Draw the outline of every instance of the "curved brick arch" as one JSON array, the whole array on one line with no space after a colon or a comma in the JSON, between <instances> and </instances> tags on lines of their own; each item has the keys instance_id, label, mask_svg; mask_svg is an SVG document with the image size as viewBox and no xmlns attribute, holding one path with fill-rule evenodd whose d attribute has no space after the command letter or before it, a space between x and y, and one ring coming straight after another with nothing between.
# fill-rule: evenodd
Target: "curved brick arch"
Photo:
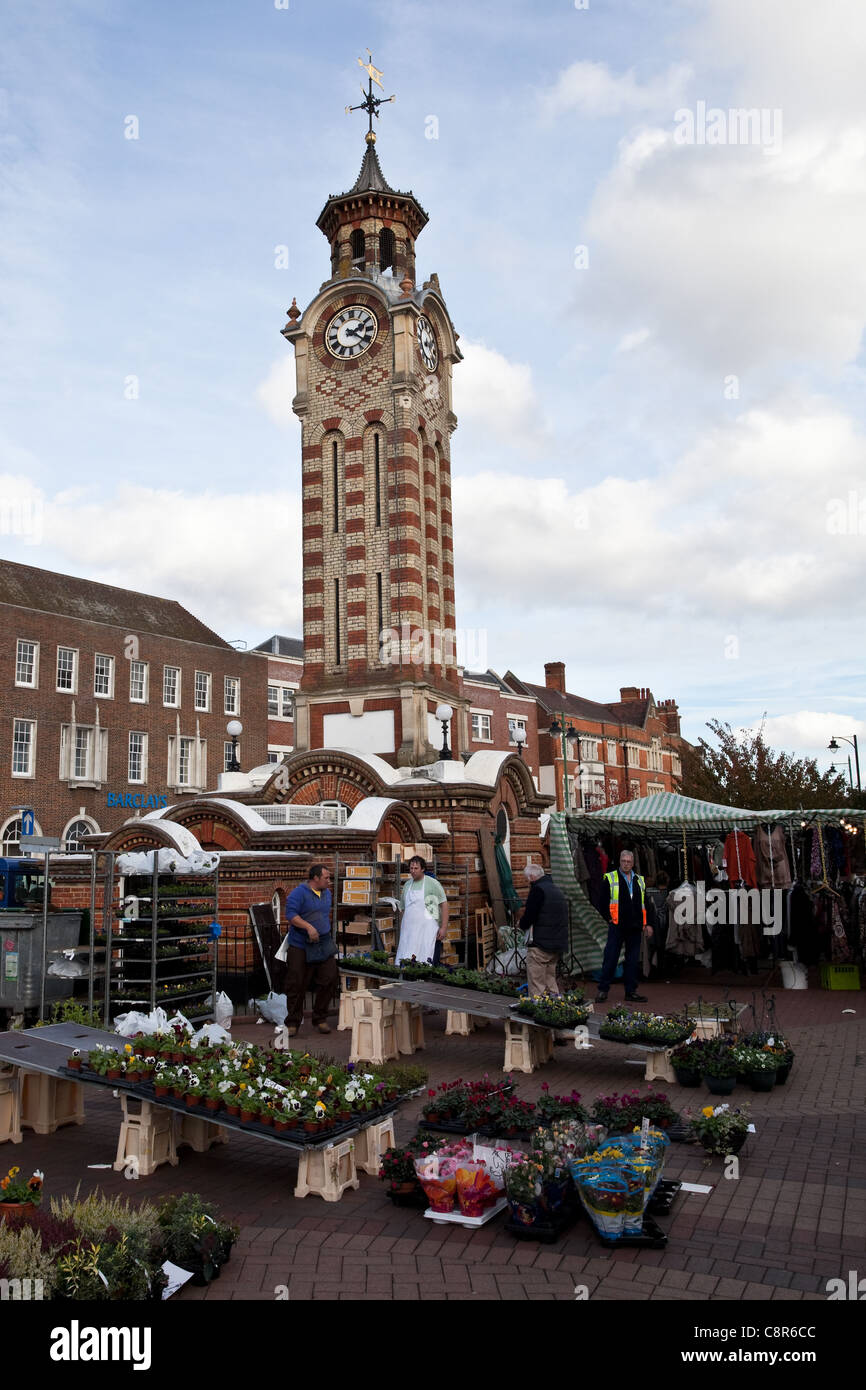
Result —
<instances>
[{"instance_id":1,"label":"curved brick arch","mask_svg":"<svg viewBox=\"0 0 866 1390\"><path fill-rule=\"evenodd\" d=\"M322 800L340 800L353 807L363 798L369 796L388 796L391 790L365 761L343 751L315 750L294 754L276 768L274 773L262 789L259 798L262 803L295 803L313 806ZM355 800L349 800L354 788Z\"/></svg>"},{"instance_id":2,"label":"curved brick arch","mask_svg":"<svg viewBox=\"0 0 866 1390\"><path fill-rule=\"evenodd\" d=\"M125 824L109 834L99 849L117 853L155 849L167 848L179 854L178 847L174 840L158 821L136 820Z\"/></svg>"},{"instance_id":3,"label":"curved brick arch","mask_svg":"<svg viewBox=\"0 0 866 1390\"><path fill-rule=\"evenodd\" d=\"M538 814L543 807L539 805L539 796L526 763L517 755L512 755L502 765L497 789L500 799L504 799L506 787L513 800L514 809L513 814ZM544 797L545 805L551 798Z\"/></svg>"}]
</instances>

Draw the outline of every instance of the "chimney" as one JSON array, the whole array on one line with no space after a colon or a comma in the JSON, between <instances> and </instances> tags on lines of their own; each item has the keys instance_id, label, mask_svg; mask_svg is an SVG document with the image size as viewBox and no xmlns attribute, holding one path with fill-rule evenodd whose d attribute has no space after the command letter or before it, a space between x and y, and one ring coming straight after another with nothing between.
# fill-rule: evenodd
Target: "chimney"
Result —
<instances>
[{"instance_id":1,"label":"chimney","mask_svg":"<svg viewBox=\"0 0 866 1390\"><path fill-rule=\"evenodd\" d=\"M271 650L272 654L277 655L279 654L279 639L277 635L273 635L271 641Z\"/></svg>"},{"instance_id":2,"label":"chimney","mask_svg":"<svg viewBox=\"0 0 866 1390\"><path fill-rule=\"evenodd\" d=\"M549 689L553 689L563 694L566 693L565 674L565 665L561 662L550 662L545 664L545 687Z\"/></svg>"},{"instance_id":3,"label":"chimney","mask_svg":"<svg viewBox=\"0 0 866 1390\"><path fill-rule=\"evenodd\" d=\"M637 701L640 697L640 693L638 687L622 687L620 690L620 698L622 702L631 701Z\"/></svg>"}]
</instances>

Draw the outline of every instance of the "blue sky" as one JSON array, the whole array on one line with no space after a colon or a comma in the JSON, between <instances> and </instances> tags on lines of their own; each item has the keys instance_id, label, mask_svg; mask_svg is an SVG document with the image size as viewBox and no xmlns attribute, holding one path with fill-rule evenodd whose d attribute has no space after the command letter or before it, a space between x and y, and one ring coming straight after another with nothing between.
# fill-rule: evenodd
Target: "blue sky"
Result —
<instances>
[{"instance_id":1,"label":"blue sky","mask_svg":"<svg viewBox=\"0 0 866 1390\"><path fill-rule=\"evenodd\" d=\"M398 102L382 111L378 149L387 179L414 191L432 219L417 246L420 275L437 270L466 355L454 378L459 427L452 441L459 627L485 632L488 663L540 680L544 660L565 660L571 690L601 700L634 683L680 700L686 734L696 737L710 716L750 725L765 714L772 742L818 754L833 733L864 732L862 579L866 531L863 365L866 112L861 94L866 15L856 1L627 0L577 9L572 0L392 0L351 4L338 0L112 3L78 0L7 0L1 25L0 486L7 557L178 598L231 640L300 632L299 428L291 413L292 354L278 334L294 294L303 307L329 273L327 246L314 222L327 196L352 184L363 152L363 119L342 109L360 97L357 58L369 46ZM779 145L676 143L676 113L698 105L779 111ZM31 498L39 523L16 535L14 503Z\"/></svg>"}]
</instances>

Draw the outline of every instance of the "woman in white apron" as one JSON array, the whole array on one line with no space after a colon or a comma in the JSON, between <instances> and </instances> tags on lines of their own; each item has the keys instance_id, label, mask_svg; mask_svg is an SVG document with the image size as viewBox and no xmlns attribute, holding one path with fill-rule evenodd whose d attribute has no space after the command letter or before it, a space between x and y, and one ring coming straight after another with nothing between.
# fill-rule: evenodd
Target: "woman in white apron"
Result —
<instances>
[{"instance_id":1,"label":"woman in white apron","mask_svg":"<svg viewBox=\"0 0 866 1390\"><path fill-rule=\"evenodd\" d=\"M426 863L417 855L409 863L410 878L404 887L401 902L402 913L400 937L396 957L396 963L414 958L418 963L432 963L438 937L444 934L444 928L447 918L440 908L446 901L444 890L439 883L425 875ZM434 909L439 909L441 920L432 914Z\"/></svg>"}]
</instances>

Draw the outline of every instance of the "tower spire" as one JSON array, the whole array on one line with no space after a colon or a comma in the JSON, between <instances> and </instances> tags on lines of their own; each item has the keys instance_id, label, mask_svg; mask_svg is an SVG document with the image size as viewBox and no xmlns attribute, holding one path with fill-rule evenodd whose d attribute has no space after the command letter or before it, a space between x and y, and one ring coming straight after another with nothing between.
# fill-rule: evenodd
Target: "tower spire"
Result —
<instances>
[{"instance_id":1,"label":"tower spire","mask_svg":"<svg viewBox=\"0 0 866 1390\"><path fill-rule=\"evenodd\" d=\"M355 106L346 106L346 115L358 110L365 110L368 114L368 130L365 137L365 141L369 147L376 143L376 135L372 125L374 116L378 119L381 105L395 102L396 98L394 94L387 98L380 98L374 94L373 87L374 81L380 89L385 90L382 82L383 72L374 66L371 51L367 49L369 61L365 63L362 58L358 58L358 63L367 74L369 79L367 91L361 84L361 91L364 98L363 102Z\"/></svg>"}]
</instances>

